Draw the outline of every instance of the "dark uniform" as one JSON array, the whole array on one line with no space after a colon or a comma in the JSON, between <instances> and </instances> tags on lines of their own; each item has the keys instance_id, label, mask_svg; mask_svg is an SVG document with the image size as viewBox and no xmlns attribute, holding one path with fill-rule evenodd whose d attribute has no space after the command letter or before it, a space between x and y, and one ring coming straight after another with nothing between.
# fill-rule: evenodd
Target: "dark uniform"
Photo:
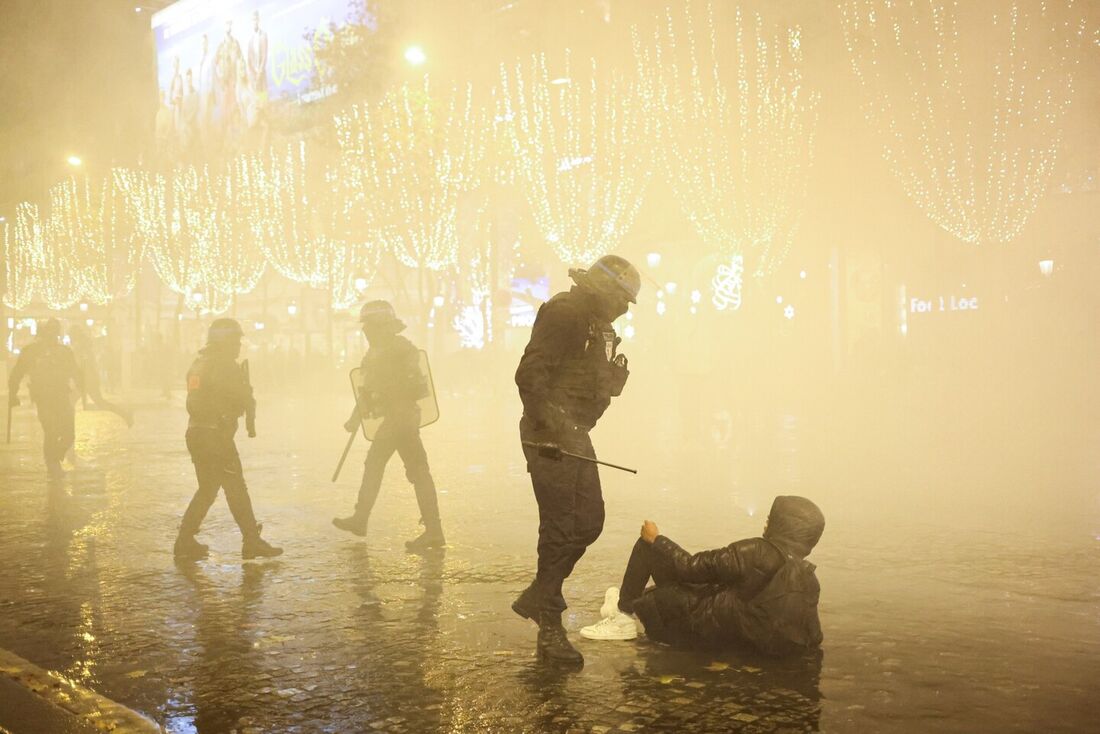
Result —
<instances>
[{"instance_id":1,"label":"dark uniform","mask_svg":"<svg viewBox=\"0 0 1100 734\"><path fill-rule=\"evenodd\" d=\"M365 535L368 521L379 493L386 466L395 452L402 458L407 478L414 489L426 533L405 545L412 550L441 546L444 542L436 490L419 430L421 413L418 401L429 394L427 382L419 367L419 350L406 338L397 334L404 326L386 301L374 301L364 305L361 318L370 346L361 363L363 393L344 427L351 431L359 430L365 409L368 417L383 417L382 421L368 451L354 515L348 518L334 518L333 525L360 536Z\"/></svg>"},{"instance_id":2,"label":"dark uniform","mask_svg":"<svg viewBox=\"0 0 1100 734\"><path fill-rule=\"evenodd\" d=\"M48 471L55 477L62 472L61 462L75 441L75 418L70 383L75 384L79 391L83 392L83 378L72 350L59 342L60 324L52 318L41 327L37 339L23 349L9 377L9 400L11 405L18 405L17 393L24 376L30 375L30 397L35 404L44 435L43 452Z\"/></svg>"},{"instance_id":3,"label":"dark uniform","mask_svg":"<svg viewBox=\"0 0 1100 734\"><path fill-rule=\"evenodd\" d=\"M279 555L282 551L269 545L260 538L261 527L256 521L234 438L240 417L256 406L252 391L236 358L239 352L240 326L230 319L219 319L211 326L211 337L187 373L187 408L189 416L186 444L194 465L199 486L183 516L176 545L176 556L202 556L208 549L193 539L220 490L224 488L227 504L243 536L242 554L247 558ZM236 334L235 339L225 339L225 333Z\"/></svg>"},{"instance_id":4,"label":"dark uniform","mask_svg":"<svg viewBox=\"0 0 1100 734\"><path fill-rule=\"evenodd\" d=\"M570 271L577 283L570 291L557 294L540 308L515 377L525 411L519 425L523 443L551 443L566 451L595 459L595 454L589 433L609 406L611 398L620 395L628 375L625 358L617 354L619 340L611 323L635 299L639 284L637 271L623 259L608 255L587 271ZM538 560L536 578L512 607L520 615L540 621L540 653L544 628L554 630L556 644L568 645L560 628L560 614L566 607L561 586L585 551L602 533L605 513L597 465L569 457L557 459L540 456L538 449L524 444L523 448L539 510ZM562 659L579 660L580 655L570 647Z\"/></svg>"}]
</instances>

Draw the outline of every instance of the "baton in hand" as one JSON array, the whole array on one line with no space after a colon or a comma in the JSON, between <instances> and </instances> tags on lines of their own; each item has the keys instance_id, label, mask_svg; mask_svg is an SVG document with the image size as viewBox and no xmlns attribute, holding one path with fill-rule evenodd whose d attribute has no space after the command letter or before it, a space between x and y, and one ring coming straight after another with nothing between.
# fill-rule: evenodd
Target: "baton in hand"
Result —
<instances>
[{"instance_id":1,"label":"baton in hand","mask_svg":"<svg viewBox=\"0 0 1100 734\"><path fill-rule=\"evenodd\" d=\"M560 461L564 456L616 469L634 474L638 474L638 470L603 461L563 450L561 447L551 443L539 443L528 441L521 441L522 445L536 449L540 457L546 458L551 460Z\"/></svg>"},{"instance_id":2,"label":"baton in hand","mask_svg":"<svg viewBox=\"0 0 1100 734\"><path fill-rule=\"evenodd\" d=\"M331 480L334 484L336 482L356 437L359 428L351 432L347 443L336 468Z\"/></svg>"}]
</instances>

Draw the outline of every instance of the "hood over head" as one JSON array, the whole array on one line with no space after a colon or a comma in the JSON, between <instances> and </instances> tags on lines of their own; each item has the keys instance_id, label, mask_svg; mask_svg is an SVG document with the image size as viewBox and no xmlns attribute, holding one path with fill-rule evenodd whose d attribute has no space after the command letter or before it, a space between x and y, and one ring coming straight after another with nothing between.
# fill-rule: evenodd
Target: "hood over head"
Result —
<instances>
[{"instance_id":1,"label":"hood over head","mask_svg":"<svg viewBox=\"0 0 1100 734\"><path fill-rule=\"evenodd\" d=\"M769 515L764 537L799 557L806 557L815 546L823 533L825 520L821 510L810 500L797 496L779 496L774 499Z\"/></svg>"}]
</instances>

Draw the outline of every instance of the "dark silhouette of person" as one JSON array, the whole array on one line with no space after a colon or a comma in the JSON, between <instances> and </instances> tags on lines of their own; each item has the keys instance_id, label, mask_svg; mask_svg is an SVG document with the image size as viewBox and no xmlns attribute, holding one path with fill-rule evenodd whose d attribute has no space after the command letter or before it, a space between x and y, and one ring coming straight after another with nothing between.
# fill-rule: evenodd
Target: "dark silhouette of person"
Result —
<instances>
[{"instance_id":1,"label":"dark silhouette of person","mask_svg":"<svg viewBox=\"0 0 1100 734\"><path fill-rule=\"evenodd\" d=\"M49 319L38 326L36 338L23 349L9 377L9 405L19 406L18 391L24 376L30 376L30 396L35 405L44 435L43 453L47 469L52 478L63 476L62 461L75 439L75 418L71 385L83 392L83 376L72 350L60 342L61 326L57 319Z\"/></svg>"}]
</instances>

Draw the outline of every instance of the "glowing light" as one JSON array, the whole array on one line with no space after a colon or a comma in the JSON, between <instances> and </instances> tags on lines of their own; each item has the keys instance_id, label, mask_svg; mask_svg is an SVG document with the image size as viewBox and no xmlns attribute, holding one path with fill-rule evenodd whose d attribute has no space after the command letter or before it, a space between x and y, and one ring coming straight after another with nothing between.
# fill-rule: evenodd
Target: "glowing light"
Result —
<instances>
[{"instance_id":1,"label":"glowing light","mask_svg":"<svg viewBox=\"0 0 1100 734\"><path fill-rule=\"evenodd\" d=\"M806 280L807 276L807 272L805 270L801 270L799 274L800 279Z\"/></svg>"},{"instance_id":2,"label":"glowing light","mask_svg":"<svg viewBox=\"0 0 1100 734\"><path fill-rule=\"evenodd\" d=\"M664 287L665 291L670 295L675 295L677 288L677 283L673 282L667 282Z\"/></svg>"},{"instance_id":3,"label":"glowing light","mask_svg":"<svg viewBox=\"0 0 1100 734\"><path fill-rule=\"evenodd\" d=\"M716 309L720 311L728 310L737 310L741 307L742 299L743 257L738 255L731 258L729 264L720 264L711 284L714 292L712 302Z\"/></svg>"},{"instance_id":4,"label":"glowing light","mask_svg":"<svg viewBox=\"0 0 1100 734\"><path fill-rule=\"evenodd\" d=\"M265 322L255 322L254 326L255 330L260 331L265 330L266 326Z\"/></svg>"},{"instance_id":5,"label":"glowing light","mask_svg":"<svg viewBox=\"0 0 1100 734\"><path fill-rule=\"evenodd\" d=\"M784 315L788 320L792 320L795 315L795 310L793 306L788 304L784 309Z\"/></svg>"},{"instance_id":6,"label":"glowing light","mask_svg":"<svg viewBox=\"0 0 1100 734\"><path fill-rule=\"evenodd\" d=\"M659 253L653 252L655 253L648 253L646 257L647 265L652 268L658 267L661 263L662 257Z\"/></svg>"},{"instance_id":7,"label":"glowing light","mask_svg":"<svg viewBox=\"0 0 1100 734\"><path fill-rule=\"evenodd\" d=\"M453 320L453 325L459 335L460 346L464 348L483 349L486 342L486 333L485 316L478 307L473 305L463 307L460 312Z\"/></svg>"},{"instance_id":8,"label":"glowing light","mask_svg":"<svg viewBox=\"0 0 1100 734\"><path fill-rule=\"evenodd\" d=\"M445 302L445 298L441 295L433 296L433 307L439 308L443 306Z\"/></svg>"},{"instance_id":9,"label":"glowing light","mask_svg":"<svg viewBox=\"0 0 1100 734\"><path fill-rule=\"evenodd\" d=\"M1062 123L1073 92L1076 62L1067 61L1069 45L1084 29L1054 19L1049 3L993 4L997 10L960 34L962 7L959 2L841 0L843 27L851 64L865 92L865 115L882 133L884 158L910 198L935 224L967 243L1005 243L1016 238L1049 188L1063 133Z\"/></svg>"},{"instance_id":10,"label":"glowing light","mask_svg":"<svg viewBox=\"0 0 1100 734\"><path fill-rule=\"evenodd\" d=\"M781 296L777 296L776 299L776 303L778 304L782 304L783 302L783 297Z\"/></svg>"},{"instance_id":11,"label":"glowing light","mask_svg":"<svg viewBox=\"0 0 1100 734\"><path fill-rule=\"evenodd\" d=\"M87 312L89 308L89 305L85 302L83 302L79 304L79 310L83 312Z\"/></svg>"},{"instance_id":12,"label":"glowing light","mask_svg":"<svg viewBox=\"0 0 1100 734\"><path fill-rule=\"evenodd\" d=\"M691 301L694 305L700 303L702 296L701 292L698 290L693 290L690 295Z\"/></svg>"},{"instance_id":13,"label":"glowing light","mask_svg":"<svg viewBox=\"0 0 1100 734\"><path fill-rule=\"evenodd\" d=\"M635 327L631 324L627 324L623 330L623 334L625 339L630 340L634 338L635 334Z\"/></svg>"},{"instance_id":14,"label":"glowing light","mask_svg":"<svg viewBox=\"0 0 1100 734\"><path fill-rule=\"evenodd\" d=\"M785 36L767 34L760 16L745 16L737 8L731 23L716 24L712 5L706 4L706 27L696 33L694 3L687 2L668 8L651 42L644 45L637 30L632 34L640 78L645 82L644 99L657 126L655 136L677 200L706 245L728 258L741 257L750 275L760 277L769 274L784 261L800 219L813 150L818 98L803 87L801 47L798 28L789 29ZM718 48L718 37L730 37L732 54Z\"/></svg>"},{"instance_id":15,"label":"glowing light","mask_svg":"<svg viewBox=\"0 0 1100 734\"><path fill-rule=\"evenodd\" d=\"M368 287L368 282L366 278L361 277L357 277L354 281L355 288L359 291L363 291Z\"/></svg>"},{"instance_id":16,"label":"glowing light","mask_svg":"<svg viewBox=\"0 0 1100 734\"><path fill-rule=\"evenodd\" d=\"M1049 277L1052 275L1054 267L1054 261L1051 259L1045 259L1038 262L1040 273L1045 277Z\"/></svg>"},{"instance_id":17,"label":"glowing light","mask_svg":"<svg viewBox=\"0 0 1100 734\"><path fill-rule=\"evenodd\" d=\"M427 61L427 56L423 48L418 45L413 45L405 49L404 56L405 60L413 66L419 66L423 64Z\"/></svg>"},{"instance_id":18,"label":"glowing light","mask_svg":"<svg viewBox=\"0 0 1100 734\"><path fill-rule=\"evenodd\" d=\"M502 65L498 116L513 116L510 129L518 183L533 211L536 225L561 260L570 265L586 265L615 248L633 223L646 187L650 168L648 134L650 123L645 109L634 100L634 90L618 73L601 74L594 60L582 79L573 71L567 51L564 65L571 84L553 85L544 55L516 65L512 74Z\"/></svg>"},{"instance_id":19,"label":"glowing light","mask_svg":"<svg viewBox=\"0 0 1100 734\"><path fill-rule=\"evenodd\" d=\"M287 307L287 312L289 316L296 316L298 312L298 306L294 303L290 303Z\"/></svg>"},{"instance_id":20,"label":"glowing light","mask_svg":"<svg viewBox=\"0 0 1100 734\"><path fill-rule=\"evenodd\" d=\"M663 301L658 301L656 305L656 311L659 316L663 316L667 309L666 303Z\"/></svg>"},{"instance_id":21,"label":"glowing light","mask_svg":"<svg viewBox=\"0 0 1100 734\"><path fill-rule=\"evenodd\" d=\"M67 162L70 166L77 167L81 166L83 162L81 158L75 155L71 155L66 158Z\"/></svg>"}]
</instances>

